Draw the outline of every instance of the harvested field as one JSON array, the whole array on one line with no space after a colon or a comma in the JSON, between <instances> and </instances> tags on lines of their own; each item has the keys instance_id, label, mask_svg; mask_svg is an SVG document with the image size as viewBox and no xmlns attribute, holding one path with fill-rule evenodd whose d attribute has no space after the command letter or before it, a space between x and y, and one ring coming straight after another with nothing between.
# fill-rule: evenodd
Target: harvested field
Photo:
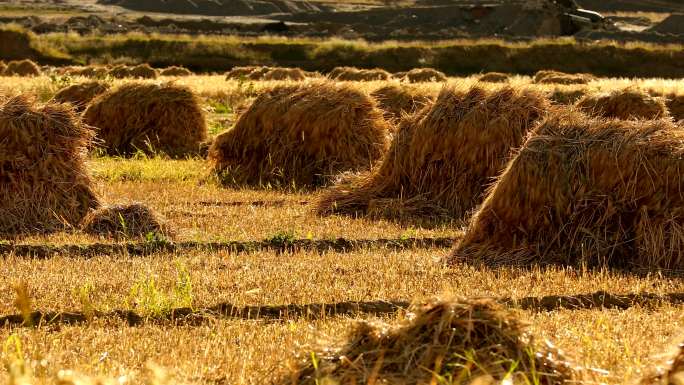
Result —
<instances>
[{"instance_id":1,"label":"harvested field","mask_svg":"<svg viewBox=\"0 0 684 385\"><path fill-rule=\"evenodd\" d=\"M682 202L678 172L681 160L683 132L668 120L635 121L603 120L569 112L551 117L540 125L507 167L472 220L464 238L457 246L450 261L480 262L491 265L509 264L522 265L555 263L565 265L613 266L646 270L682 270L680 223L679 213Z\"/></svg>"},{"instance_id":2,"label":"harvested field","mask_svg":"<svg viewBox=\"0 0 684 385\"><path fill-rule=\"evenodd\" d=\"M482 201L485 189L505 165L513 150L522 143L527 133L549 107L548 101L539 93L518 90L508 87L491 92L476 86L465 92L452 87L443 89L435 102L402 121L388 154L378 168L351 181L345 182L324 193L317 204L317 211L321 214L342 213L355 215L368 213L372 216L408 218L415 217L463 219Z\"/></svg>"},{"instance_id":3,"label":"harvested field","mask_svg":"<svg viewBox=\"0 0 684 385\"><path fill-rule=\"evenodd\" d=\"M234 128L218 136L209 151L213 170L225 184L240 185L272 186L301 188L325 185L342 172L366 170L383 155L387 148L389 128L374 100L366 94L351 87L324 82L307 84L300 86L281 86L261 94L239 118Z\"/></svg>"},{"instance_id":4,"label":"harvested field","mask_svg":"<svg viewBox=\"0 0 684 385\"><path fill-rule=\"evenodd\" d=\"M90 384L329 384L329 379L343 379L340 384L407 380L435 384L552 383L571 364L572 384L676 384L678 345L682 340L684 285L681 268L660 269L656 274L632 265L612 264L618 258L660 264L667 260L677 264L679 246L678 139L666 134L645 134L654 125L675 126L664 121L611 123L633 134L578 140L552 147L559 137L546 135L540 149L524 147L521 153L534 159L552 156L556 161L533 167L545 171L530 178L530 182L515 182L516 195L500 204L514 210L529 192L548 191L549 200L521 211L529 222L558 221L541 227L563 238L571 229L556 224L583 225L575 239L556 242L573 250L556 250L569 262L541 266L489 266L471 258L470 263L446 264L455 243L472 236L464 220L423 220L441 211L431 209L402 221L376 214L379 207L408 207L404 193L378 199L367 215L318 216L311 208L325 192L288 185L286 189L222 183L212 174L212 163L197 155L176 159L157 151L139 152L125 158L99 151L78 151L96 201L108 203L99 210L83 210L99 226L86 227L81 217L65 228L61 222L52 231L0 235L0 384L90 385ZM513 105L529 94L541 99L543 115L566 110L549 106L544 96L566 105L584 94L591 95L634 87L671 103L683 94L681 79L596 79L585 85L537 84L530 76L512 75L506 84L480 82L478 76L451 79L440 100L427 102L427 111L413 101L408 108L384 105L380 94L435 98L445 85L439 82L366 81L327 84L376 107L370 116L381 116L393 122L384 122L384 134L399 138L391 127L405 109L404 122L440 122L440 131L414 126L415 138L438 137L420 142L433 157L408 156L404 164L429 164L408 171L427 180L443 171L439 186L451 186L459 174L444 167L446 155L461 162L465 154L482 157L476 168L468 163L466 171L492 164L484 150L497 151L495 131L481 128L478 135L455 141L449 133L466 122L487 121L476 128L498 126L496 116L516 121ZM298 93L265 104L269 91L289 88L300 90L318 82L289 80L249 80L244 74L227 80L226 75L189 75L172 79L176 86L191 90L209 128L205 143L240 126L257 104L264 111L279 105L271 125L352 121L349 111L355 111L326 92L322 94L330 105L315 103L316 111L330 111L318 119L296 100ZM48 73L60 76L2 77L0 95L31 94L48 102L65 86L90 81L83 75L61 76L59 67ZM610 265L576 267L577 254L589 257L594 235L615 242ZM502 239L504 233L530 246L529 229L514 225L490 228L485 239ZM40 156L46 140L32 134L20 141L25 155ZM113 89L133 86L159 87L157 79L107 79ZM376 173L384 166L334 177L342 185ZM50 148L44 162L57 167L65 146ZM565 163L582 164L564 174L569 183L544 177L557 174ZM10 151L0 165L27 169ZM482 90L483 98L465 99L472 87ZM482 139L482 154L474 151L471 138ZM595 156L580 157L579 148L596 149ZM564 201L566 186L581 201ZM593 227L620 217L620 226ZM498 250L490 255L500 258L511 250ZM344 140L335 132L330 147ZM0 190L15 192L5 179ZM630 201L642 206L630 215ZM497 173L483 185L496 182ZM532 352L552 352L536 357Z\"/></svg>"},{"instance_id":5,"label":"harvested field","mask_svg":"<svg viewBox=\"0 0 684 385\"><path fill-rule=\"evenodd\" d=\"M207 130L204 113L197 97L189 88L170 83L158 84L129 83L115 88L99 96L93 100L83 114L84 122L96 128L97 137L102 140L104 149L108 154L130 155L140 151L148 153L161 153L174 157L182 157L198 153L202 141L206 140Z\"/></svg>"}]
</instances>

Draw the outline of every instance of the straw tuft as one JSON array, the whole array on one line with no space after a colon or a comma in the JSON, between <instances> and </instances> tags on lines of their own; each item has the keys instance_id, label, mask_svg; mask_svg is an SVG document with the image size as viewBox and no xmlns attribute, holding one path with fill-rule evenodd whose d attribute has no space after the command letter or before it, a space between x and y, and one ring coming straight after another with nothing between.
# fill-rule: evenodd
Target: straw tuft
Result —
<instances>
[{"instance_id":1,"label":"straw tuft","mask_svg":"<svg viewBox=\"0 0 684 385\"><path fill-rule=\"evenodd\" d=\"M431 384L443 383L443 379L452 379L453 383L532 383L548 385L570 383L577 375L577 369L564 360L562 353L549 344L539 352L534 349L534 342L514 313L505 310L491 300L434 299L411 307L405 317L392 324L379 321L371 322L360 322L351 332L345 345L316 347L297 357L292 373L281 381L282 384L312 385L319 384Z\"/></svg>"},{"instance_id":2,"label":"straw tuft","mask_svg":"<svg viewBox=\"0 0 684 385\"><path fill-rule=\"evenodd\" d=\"M162 219L152 210L146 206L140 203L134 203L126 205L118 205L106 206L96 210L91 211L83 220L81 224L82 231L88 234L95 235L119 238L125 238L142 237L156 239L169 237L171 232L163 219Z\"/></svg>"}]
</instances>

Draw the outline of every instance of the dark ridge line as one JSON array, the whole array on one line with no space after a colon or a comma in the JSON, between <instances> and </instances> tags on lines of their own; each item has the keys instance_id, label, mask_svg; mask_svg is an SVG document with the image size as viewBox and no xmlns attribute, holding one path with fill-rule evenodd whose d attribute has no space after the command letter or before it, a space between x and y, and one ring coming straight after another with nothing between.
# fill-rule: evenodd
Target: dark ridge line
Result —
<instances>
[{"instance_id":1,"label":"dark ridge line","mask_svg":"<svg viewBox=\"0 0 684 385\"><path fill-rule=\"evenodd\" d=\"M6 256L10 255L40 259L48 259L56 255L63 255L74 257L91 258L95 256L125 254L131 256L143 256L161 252L176 252L194 250L217 251L226 251L234 253L251 253L261 251L274 251L279 253L303 251L315 251L320 253L331 252L349 252L369 248L387 248L397 250L440 248L444 249L452 247L457 238L450 238L443 237L439 238L372 239L351 240L343 238L324 240L294 239L296 240L270 239L259 241L194 242L134 242L118 244L97 243L93 244L52 246L48 245L32 245L0 244L0 256Z\"/></svg>"},{"instance_id":2,"label":"dark ridge line","mask_svg":"<svg viewBox=\"0 0 684 385\"><path fill-rule=\"evenodd\" d=\"M310 201L302 201L280 200L259 200L255 201L233 201L229 202L221 201L205 201L193 202L189 205L224 207L248 206L265 207L280 207L284 206L288 204L299 205L308 205Z\"/></svg>"},{"instance_id":3,"label":"dark ridge line","mask_svg":"<svg viewBox=\"0 0 684 385\"><path fill-rule=\"evenodd\" d=\"M79 312L48 312L34 311L26 316L19 314L0 316L0 326L44 326L56 324L67 325L81 324L94 319L114 319L123 320L130 326L168 322L186 325L197 325L218 319L231 319L280 322L294 318L305 318L311 320L363 314L377 316L394 314L409 307L411 303L404 301L376 301L358 302L349 301L329 304L314 304L260 305L239 307L229 303L222 303L212 307L201 309L181 308L173 309L167 314L158 317L141 315L132 310L115 310L108 312L96 311L90 314ZM624 310L638 306L652 306L665 303L676 305L684 304L684 293L653 294L649 293L613 294L603 291L592 293L566 296L552 295L540 297L526 297L518 299L504 298L492 298L497 302L510 308L540 312L546 311L569 310L611 309Z\"/></svg>"}]
</instances>

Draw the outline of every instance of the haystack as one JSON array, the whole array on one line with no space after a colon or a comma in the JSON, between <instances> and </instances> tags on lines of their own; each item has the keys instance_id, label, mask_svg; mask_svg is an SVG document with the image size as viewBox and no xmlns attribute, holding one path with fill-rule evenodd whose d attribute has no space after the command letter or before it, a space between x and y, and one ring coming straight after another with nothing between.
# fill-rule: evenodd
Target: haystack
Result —
<instances>
[{"instance_id":1,"label":"haystack","mask_svg":"<svg viewBox=\"0 0 684 385\"><path fill-rule=\"evenodd\" d=\"M684 181L680 176L684 163L684 132L667 119L644 121L593 118L578 112L572 111L550 117L538 127L503 173L474 217L463 239L453 253L452 261L470 261L496 265L554 264L672 269L684 269Z\"/></svg>"},{"instance_id":2,"label":"haystack","mask_svg":"<svg viewBox=\"0 0 684 385\"><path fill-rule=\"evenodd\" d=\"M302 70L298 68L273 68L267 72L263 75L262 80L282 80L301 81L306 79L306 73Z\"/></svg>"},{"instance_id":3,"label":"haystack","mask_svg":"<svg viewBox=\"0 0 684 385\"><path fill-rule=\"evenodd\" d=\"M403 79L411 83L432 82L443 82L447 81L447 76L443 72L436 70L432 68L417 68L409 71L404 74Z\"/></svg>"},{"instance_id":4,"label":"haystack","mask_svg":"<svg viewBox=\"0 0 684 385\"><path fill-rule=\"evenodd\" d=\"M588 74L584 74L580 73L576 74L570 74L557 71L543 70L536 73L534 77L534 82L540 84L560 84L564 85L579 84L587 84L591 81L595 80L595 76Z\"/></svg>"},{"instance_id":5,"label":"haystack","mask_svg":"<svg viewBox=\"0 0 684 385\"><path fill-rule=\"evenodd\" d=\"M151 153L163 153L173 157L181 157L196 154L207 135L207 129L204 114L199 101L195 94L187 87L171 83L157 84L146 84L131 82L110 90L94 99L84 113L83 118L86 123L97 128L97 137L103 141L104 148L109 154L128 155L140 151Z\"/></svg>"},{"instance_id":6,"label":"haystack","mask_svg":"<svg viewBox=\"0 0 684 385\"><path fill-rule=\"evenodd\" d=\"M378 103L379 107L385 112L385 117L389 120L396 122L400 120L403 115L413 113L434 100L434 96L422 91L418 88L403 84L393 83L380 88L372 92L371 95Z\"/></svg>"},{"instance_id":7,"label":"haystack","mask_svg":"<svg viewBox=\"0 0 684 385\"><path fill-rule=\"evenodd\" d=\"M229 71L226 75L226 80L235 80L246 79L248 75L259 67L253 66L243 66L241 67L235 67Z\"/></svg>"},{"instance_id":8,"label":"haystack","mask_svg":"<svg viewBox=\"0 0 684 385\"><path fill-rule=\"evenodd\" d=\"M329 78L340 81L380 81L389 79L393 76L388 72L381 69L359 69L352 67L338 67L333 69L329 75Z\"/></svg>"},{"instance_id":9,"label":"haystack","mask_svg":"<svg viewBox=\"0 0 684 385\"><path fill-rule=\"evenodd\" d=\"M684 119L684 95L672 95L667 98L666 106L667 105L670 114L675 121L680 121Z\"/></svg>"},{"instance_id":10,"label":"haystack","mask_svg":"<svg viewBox=\"0 0 684 385\"><path fill-rule=\"evenodd\" d=\"M90 209L97 208L99 204L86 168L86 151L94 134L82 124L71 108L65 105L49 103L43 106L37 106L30 100L22 96L0 100L0 177L0 233L7 234L54 231L77 225Z\"/></svg>"},{"instance_id":11,"label":"haystack","mask_svg":"<svg viewBox=\"0 0 684 385\"><path fill-rule=\"evenodd\" d=\"M3 76L5 71L7 67L7 65L3 62L5 61L0 61L0 76Z\"/></svg>"},{"instance_id":12,"label":"haystack","mask_svg":"<svg viewBox=\"0 0 684 385\"><path fill-rule=\"evenodd\" d=\"M273 68L265 66L261 67L257 67L247 75L247 79L257 81L263 80L265 74L272 70Z\"/></svg>"},{"instance_id":13,"label":"haystack","mask_svg":"<svg viewBox=\"0 0 684 385\"><path fill-rule=\"evenodd\" d=\"M549 92L549 98L553 103L563 105L572 105L574 104L583 97L589 92L584 86L561 86L556 88Z\"/></svg>"},{"instance_id":14,"label":"haystack","mask_svg":"<svg viewBox=\"0 0 684 385\"><path fill-rule=\"evenodd\" d=\"M684 384L684 343L680 343L671 353L667 355L666 361L661 366L656 368L652 373L648 373L641 381L641 385L680 385Z\"/></svg>"},{"instance_id":15,"label":"haystack","mask_svg":"<svg viewBox=\"0 0 684 385\"><path fill-rule=\"evenodd\" d=\"M110 84L102 81L90 81L66 87L57 92L53 98L54 101L58 103L69 103L74 106L77 111L82 112L93 99L99 95L105 93L110 88Z\"/></svg>"},{"instance_id":16,"label":"haystack","mask_svg":"<svg viewBox=\"0 0 684 385\"><path fill-rule=\"evenodd\" d=\"M611 92L590 94L585 96L576 103L576 107L583 112L605 118L630 119L656 119L670 116L664 99L659 97L654 97L640 90L632 88L627 89L609 91Z\"/></svg>"},{"instance_id":17,"label":"haystack","mask_svg":"<svg viewBox=\"0 0 684 385\"><path fill-rule=\"evenodd\" d=\"M166 76L181 77L194 75L191 71L186 68L177 66L171 66L161 70L160 75L162 76Z\"/></svg>"},{"instance_id":18,"label":"haystack","mask_svg":"<svg viewBox=\"0 0 684 385\"><path fill-rule=\"evenodd\" d=\"M83 220L81 224L82 231L88 234L121 238L142 237L166 238L170 236L171 232L163 219L162 219L151 209L140 203L135 203L126 205L118 205L106 206L96 210L91 211Z\"/></svg>"},{"instance_id":19,"label":"haystack","mask_svg":"<svg viewBox=\"0 0 684 385\"><path fill-rule=\"evenodd\" d=\"M510 75L505 73L495 72L489 72L482 75L477 79L482 82L499 83L505 83L509 81L510 79Z\"/></svg>"},{"instance_id":20,"label":"haystack","mask_svg":"<svg viewBox=\"0 0 684 385\"><path fill-rule=\"evenodd\" d=\"M25 59L26 60L14 61L10 61L3 72L4 76L41 76L41 70L39 66L31 60Z\"/></svg>"},{"instance_id":21,"label":"haystack","mask_svg":"<svg viewBox=\"0 0 684 385\"><path fill-rule=\"evenodd\" d=\"M565 360L561 352L549 345L541 351L535 351L534 342L514 313L506 310L490 300L474 300L436 299L410 307L408 315L392 324L379 321L360 322L351 332L346 343L341 347L334 343L313 347L297 357L292 374L282 379L279 383L304 385L323 384L434 384L444 383L441 379L454 379L448 383L472 384L477 383L493 384L498 383L529 384L533 383L546 385L571 383L578 376L575 368Z\"/></svg>"},{"instance_id":22,"label":"haystack","mask_svg":"<svg viewBox=\"0 0 684 385\"><path fill-rule=\"evenodd\" d=\"M131 68L125 65L117 65L115 66L109 70L108 75L114 78L119 79L123 79L131 76L130 72Z\"/></svg>"},{"instance_id":23,"label":"haystack","mask_svg":"<svg viewBox=\"0 0 684 385\"><path fill-rule=\"evenodd\" d=\"M374 100L364 93L350 86L325 82L318 82L293 86L279 86L261 94L239 118L234 128L218 136L209 151L209 158L212 162L214 171L220 175L223 182L229 184L292 187L313 187L327 184L336 175L342 172L368 169L387 149L389 128Z\"/></svg>"},{"instance_id":24,"label":"haystack","mask_svg":"<svg viewBox=\"0 0 684 385\"><path fill-rule=\"evenodd\" d=\"M408 217L415 220L421 217L444 217L458 220L464 217L482 201L482 196L486 188L499 173L509 159L511 151L521 145L526 134L549 107L549 102L539 93L529 90L520 90L509 87L490 92L476 85L464 94L451 87L444 87L434 104L402 120L389 152L377 169L350 182L336 187L323 194L317 205L317 211L321 214L341 213L354 215L363 214L384 217Z\"/></svg>"},{"instance_id":25,"label":"haystack","mask_svg":"<svg viewBox=\"0 0 684 385\"><path fill-rule=\"evenodd\" d=\"M107 68L101 67L87 66L85 67L66 67L59 69L58 73L64 75L75 76L79 76L91 78L103 78L107 76L108 72Z\"/></svg>"},{"instance_id":26,"label":"haystack","mask_svg":"<svg viewBox=\"0 0 684 385\"><path fill-rule=\"evenodd\" d=\"M159 75L158 71L145 63L146 64L141 64L130 68L128 73L130 77L144 79L156 79Z\"/></svg>"}]
</instances>

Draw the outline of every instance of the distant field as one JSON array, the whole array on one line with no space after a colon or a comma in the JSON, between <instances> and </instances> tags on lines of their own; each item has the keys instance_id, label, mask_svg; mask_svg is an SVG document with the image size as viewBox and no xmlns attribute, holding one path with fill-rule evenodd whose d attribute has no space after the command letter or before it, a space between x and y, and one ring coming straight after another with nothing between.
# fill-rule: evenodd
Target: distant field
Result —
<instances>
[{"instance_id":1,"label":"distant field","mask_svg":"<svg viewBox=\"0 0 684 385\"><path fill-rule=\"evenodd\" d=\"M222 187L211 175L208 161L200 156L179 159L141 154L128 158L92 154L86 164L104 201L109 203L142 202L167 219L176 233L174 250L167 239L116 239L73 231L1 239L0 290L0 363L0 382L14 384L91 385L101 378L104 384L273 384L289 374L291 360L297 352L308 356L322 344L342 343L352 326L362 320L395 321L404 317L406 305L434 296L491 297L509 307L528 326L538 348L551 341L579 366L586 368L576 383L631 384L662 361L662 354L680 340L684 324L681 299L684 283L680 277L657 273L642 274L606 268L564 267L494 268L464 264L450 266L444 263L453 242L462 238L467 221L453 220L431 225L363 217L316 216L310 204L323 193L319 188L312 191ZM222 75L195 75L182 78L141 80L142 84L169 80L191 87L207 114L210 138L232 127L240 111L266 89L294 82L228 80ZM600 78L583 85L534 84L532 77L517 75L508 84L517 89L538 90L549 96L578 92L585 94L634 87L665 98L684 95L684 81L658 78ZM55 75L32 77L0 77L0 94L28 94L47 102L61 87L88 79ZM44 40L74 50L97 52L93 39L59 35ZM351 242L368 241L361 246L323 250L292 246L340 239ZM596 298L636 294L618 305L574 301L593 292ZM369 93L396 81L349 82L350 87ZM446 84L430 82L413 85L421 92L434 97ZM449 78L448 82L464 90L479 82L476 76ZM32 312L43 317L38 325L28 325ZM115 86L134 82L130 79L106 79ZM503 88L505 84L479 83L487 90ZM420 240L447 239L444 244L426 245ZM231 242L245 246L240 252L225 245ZM117 37L103 43L118 45ZM438 384L460 384L444 380Z\"/></svg>"}]
</instances>

